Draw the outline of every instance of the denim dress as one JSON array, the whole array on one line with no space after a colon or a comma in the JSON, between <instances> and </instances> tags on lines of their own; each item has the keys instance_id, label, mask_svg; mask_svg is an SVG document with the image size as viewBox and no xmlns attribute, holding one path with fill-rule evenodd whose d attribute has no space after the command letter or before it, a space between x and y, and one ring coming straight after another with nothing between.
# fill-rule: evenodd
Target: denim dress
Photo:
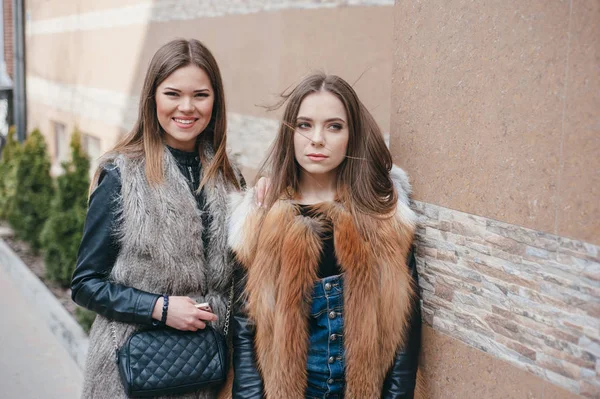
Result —
<instances>
[{"instance_id":1,"label":"denim dress","mask_svg":"<svg viewBox=\"0 0 600 399\"><path fill-rule=\"evenodd\" d=\"M343 332L344 321L343 288L343 277L335 255L333 237L333 226L330 225L328 231L322 236L323 246L318 272L319 279L314 283L309 324L309 345L307 361L307 389L304 397L312 399L340 399L344 397L345 387L345 364ZM317 216L312 211L310 206L300 205L301 214L308 217Z\"/></svg>"},{"instance_id":2,"label":"denim dress","mask_svg":"<svg viewBox=\"0 0 600 399\"><path fill-rule=\"evenodd\" d=\"M340 399L344 397L345 385L345 365L343 331L344 320L343 311L343 276L339 274L318 280L314 285L309 326L309 346L307 364L307 383L306 398L313 399L317 398Z\"/></svg>"}]
</instances>

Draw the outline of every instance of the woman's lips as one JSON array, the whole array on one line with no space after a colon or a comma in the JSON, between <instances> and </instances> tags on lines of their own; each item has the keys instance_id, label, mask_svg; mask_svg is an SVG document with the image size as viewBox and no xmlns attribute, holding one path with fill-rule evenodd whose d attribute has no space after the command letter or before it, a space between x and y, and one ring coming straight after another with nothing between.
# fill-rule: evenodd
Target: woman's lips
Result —
<instances>
[{"instance_id":1,"label":"woman's lips","mask_svg":"<svg viewBox=\"0 0 600 399\"><path fill-rule=\"evenodd\" d=\"M173 122L177 125L176 126L182 129L188 129L194 126L195 124L198 119L196 118L172 118Z\"/></svg>"},{"instance_id":2,"label":"woman's lips","mask_svg":"<svg viewBox=\"0 0 600 399\"><path fill-rule=\"evenodd\" d=\"M307 157L313 161L316 162L322 161L328 158L328 156L321 154L308 154Z\"/></svg>"}]
</instances>

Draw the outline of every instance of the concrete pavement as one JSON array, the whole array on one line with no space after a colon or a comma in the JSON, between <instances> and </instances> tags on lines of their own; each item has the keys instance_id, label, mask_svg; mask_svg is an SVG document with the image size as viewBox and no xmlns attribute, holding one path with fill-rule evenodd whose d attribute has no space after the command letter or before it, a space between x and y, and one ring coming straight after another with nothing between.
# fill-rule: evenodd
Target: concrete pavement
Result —
<instances>
[{"instance_id":1,"label":"concrete pavement","mask_svg":"<svg viewBox=\"0 0 600 399\"><path fill-rule=\"evenodd\" d=\"M24 398L67 399L79 397L82 384L82 372L65 348L61 345L45 321L43 305L37 308L23 295L7 272L4 265L0 265L0 399Z\"/></svg>"}]
</instances>

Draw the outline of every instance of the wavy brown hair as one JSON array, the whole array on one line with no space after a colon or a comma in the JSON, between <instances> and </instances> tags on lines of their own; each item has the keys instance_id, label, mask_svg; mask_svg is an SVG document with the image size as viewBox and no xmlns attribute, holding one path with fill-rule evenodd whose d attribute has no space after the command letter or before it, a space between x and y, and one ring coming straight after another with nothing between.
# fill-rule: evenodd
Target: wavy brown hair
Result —
<instances>
[{"instance_id":1,"label":"wavy brown hair","mask_svg":"<svg viewBox=\"0 0 600 399\"><path fill-rule=\"evenodd\" d=\"M390 171L392 167L392 157L385 143L380 129L369 111L359 99L351 85L338 76L315 73L305 78L295 87L281 94L281 101L270 109L276 109L286 104L279 131L266 159L257 176L271 176L270 190L265 200L267 206L271 206L280 198L294 198L299 192L300 165L295 161L293 136L295 132L296 121L303 99L310 94L324 91L334 94L344 106L348 118L349 140L345 159L338 168L337 179L337 197L356 216L357 212L375 215L388 215L394 210L397 200L397 195L390 177Z\"/></svg>"},{"instance_id":2,"label":"wavy brown hair","mask_svg":"<svg viewBox=\"0 0 600 399\"><path fill-rule=\"evenodd\" d=\"M168 76L178 69L190 65L194 65L202 69L209 77L214 93L214 103L210 122L197 138L197 149L205 172L199 189L205 184L213 180L220 172L226 181L239 188L239 184L226 152L226 133L227 127L225 98L221 75L216 61L209 49L198 40L175 39L160 47L154 55L149 65L144 82L140 98L138 118L134 127L113 149L111 153L123 154L132 158L145 157L146 177L150 184L160 184L164 178L163 166L164 140L164 132L158 121L155 96L157 88ZM205 147L211 147L214 154L211 160L205 159ZM100 170L97 170L93 182L97 181Z\"/></svg>"}]
</instances>

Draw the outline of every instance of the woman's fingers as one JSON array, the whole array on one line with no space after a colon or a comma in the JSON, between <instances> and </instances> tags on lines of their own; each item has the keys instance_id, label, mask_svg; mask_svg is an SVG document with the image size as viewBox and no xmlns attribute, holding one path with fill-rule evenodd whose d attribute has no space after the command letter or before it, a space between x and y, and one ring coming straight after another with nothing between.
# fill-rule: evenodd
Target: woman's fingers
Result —
<instances>
[{"instance_id":1,"label":"woman's fingers","mask_svg":"<svg viewBox=\"0 0 600 399\"><path fill-rule=\"evenodd\" d=\"M206 311L200 310L194 307L193 316L188 320L187 327L190 331L195 331L206 328L207 322L215 321L219 318L215 314Z\"/></svg>"},{"instance_id":2,"label":"woman's fingers","mask_svg":"<svg viewBox=\"0 0 600 399\"><path fill-rule=\"evenodd\" d=\"M218 320L218 317L213 313L202 310L198 310L198 319L206 321L214 321Z\"/></svg>"},{"instance_id":3,"label":"woman's fingers","mask_svg":"<svg viewBox=\"0 0 600 399\"><path fill-rule=\"evenodd\" d=\"M198 320L195 325L198 329L202 329L206 328L206 323L205 323L202 321Z\"/></svg>"},{"instance_id":4,"label":"woman's fingers","mask_svg":"<svg viewBox=\"0 0 600 399\"><path fill-rule=\"evenodd\" d=\"M196 301L188 297L182 297L175 296L170 297L167 321L167 325L180 330L195 331L206 328L206 323L218 320L218 316L213 313L196 308Z\"/></svg>"},{"instance_id":5,"label":"woman's fingers","mask_svg":"<svg viewBox=\"0 0 600 399\"><path fill-rule=\"evenodd\" d=\"M196 319L188 328L189 331L197 331L197 330L206 328L206 324L200 320Z\"/></svg>"},{"instance_id":6,"label":"woman's fingers","mask_svg":"<svg viewBox=\"0 0 600 399\"><path fill-rule=\"evenodd\" d=\"M268 193L270 186L270 178L262 177L261 177L257 183L255 188L255 192L256 200L258 206L262 206Z\"/></svg>"}]
</instances>

